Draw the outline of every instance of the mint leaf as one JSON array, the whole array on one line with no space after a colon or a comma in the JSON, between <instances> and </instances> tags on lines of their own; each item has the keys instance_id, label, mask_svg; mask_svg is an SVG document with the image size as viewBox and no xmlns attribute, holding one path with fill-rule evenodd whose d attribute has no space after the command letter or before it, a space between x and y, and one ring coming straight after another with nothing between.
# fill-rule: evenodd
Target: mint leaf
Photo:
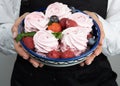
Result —
<instances>
[{"instance_id":1,"label":"mint leaf","mask_svg":"<svg viewBox=\"0 0 120 86\"><path fill-rule=\"evenodd\" d=\"M26 32L28 33L24 33L24 36L34 36L36 32Z\"/></svg>"},{"instance_id":2,"label":"mint leaf","mask_svg":"<svg viewBox=\"0 0 120 86\"><path fill-rule=\"evenodd\" d=\"M16 42L20 41L23 37L28 36L34 36L36 32L29 32L25 33L22 33L17 35L16 40Z\"/></svg>"},{"instance_id":3,"label":"mint leaf","mask_svg":"<svg viewBox=\"0 0 120 86\"><path fill-rule=\"evenodd\" d=\"M16 42L20 41L22 39L22 35L24 34L20 33L22 34L18 34L16 38Z\"/></svg>"},{"instance_id":4,"label":"mint leaf","mask_svg":"<svg viewBox=\"0 0 120 86\"><path fill-rule=\"evenodd\" d=\"M54 33L56 32L52 33L57 39L61 39L62 37L62 32L60 32Z\"/></svg>"}]
</instances>

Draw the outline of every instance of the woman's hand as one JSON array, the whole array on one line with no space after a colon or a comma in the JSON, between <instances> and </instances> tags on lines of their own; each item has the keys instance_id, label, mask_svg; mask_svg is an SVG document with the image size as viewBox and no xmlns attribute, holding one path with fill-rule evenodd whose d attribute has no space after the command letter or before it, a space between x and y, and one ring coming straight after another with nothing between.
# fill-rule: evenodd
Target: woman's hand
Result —
<instances>
[{"instance_id":1,"label":"woman's hand","mask_svg":"<svg viewBox=\"0 0 120 86\"><path fill-rule=\"evenodd\" d=\"M86 11L84 11L84 12L93 18L96 22L100 28L101 38L100 36L100 41L95 51L89 56L88 56L84 62L80 63L81 66L84 66L86 63L86 65L90 65L96 56L98 56L102 51L102 46L105 34L104 33L103 27L101 22L99 20L97 16L94 12Z\"/></svg>"},{"instance_id":2,"label":"woman's hand","mask_svg":"<svg viewBox=\"0 0 120 86\"><path fill-rule=\"evenodd\" d=\"M16 42L15 38L17 37L18 31L18 27L20 23L25 17L25 16L29 14L30 13L26 13L24 14L16 20L15 24L13 25L12 30L14 42L14 46L17 53L22 57L24 58L22 59L25 59L29 61L31 63L32 63L33 66L37 68L37 67L41 67L44 65L34 59L30 58L29 54L26 52L25 51L22 47L20 43L21 42Z\"/></svg>"}]
</instances>

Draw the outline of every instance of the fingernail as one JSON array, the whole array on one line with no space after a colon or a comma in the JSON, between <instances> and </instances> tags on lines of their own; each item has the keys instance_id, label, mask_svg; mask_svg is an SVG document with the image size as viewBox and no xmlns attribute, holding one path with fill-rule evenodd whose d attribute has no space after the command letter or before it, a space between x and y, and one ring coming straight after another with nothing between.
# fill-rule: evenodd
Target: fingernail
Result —
<instances>
[{"instance_id":1,"label":"fingernail","mask_svg":"<svg viewBox=\"0 0 120 86\"><path fill-rule=\"evenodd\" d=\"M13 38L16 38L17 37L17 33L15 32L13 32Z\"/></svg>"},{"instance_id":2,"label":"fingernail","mask_svg":"<svg viewBox=\"0 0 120 86\"><path fill-rule=\"evenodd\" d=\"M45 64L39 64L39 66L41 69L44 65Z\"/></svg>"},{"instance_id":3,"label":"fingernail","mask_svg":"<svg viewBox=\"0 0 120 86\"><path fill-rule=\"evenodd\" d=\"M92 63L90 62L86 65L90 65Z\"/></svg>"},{"instance_id":4,"label":"fingernail","mask_svg":"<svg viewBox=\"0 0 120 86\"><path fill-rule=\"evenodd\" d=\"M39 65L35 63L33 64L32 65L36 68L38 68Z\"/></svg>"},{"instance_id":5,"label":"fingernail","mask_svg":"<svg viewBox=\"0 0 120 86\"><path fill-rule=\"evenodd\" d=\"M80 66L83 67L84 65L84 63L81 63Z\"/></svg>"},{"instance_id":6,"label":"fingernail","mask_svg":"<svg viewBox=\"0 0 120 86\"><path fill-rule=\"evenodd\" d=\"M29 56L24 56L22 57L26 60L29 59Z\"/></svg>"},{"instance_id":7,"label":"fingernail","mask_svg":"<svg viewBox=\"0 0 120 86\"><path fill-rule=\"evenodd\" d=\"M90 65L92 62L90 61L86 61L86 65Z\"/></svg>"}]
</instances>

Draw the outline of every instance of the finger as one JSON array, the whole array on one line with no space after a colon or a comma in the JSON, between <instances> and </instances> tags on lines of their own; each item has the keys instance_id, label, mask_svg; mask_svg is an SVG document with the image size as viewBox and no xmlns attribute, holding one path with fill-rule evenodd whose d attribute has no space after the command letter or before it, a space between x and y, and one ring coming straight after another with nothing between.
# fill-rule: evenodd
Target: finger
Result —
<instances>
[{"instance_id":1,"label":"finger","mask_svg":"<svg viewBox=\"0 0 120 86\"><path fill-rule=\"evenodd\" d=\"M26 13L24 14L16 20L14 25L13 25L12 29L11 29L13 34L13 38L15 38L17 36L18 32L18 27L21 22L25 17L25 16L29 14L30 13Z\"/></svg>"},{"instance_id":2,"label":"finger","mask_svg":"<svg viewBox=\"0 0 120 86\"><path fill-rule=\"evenodd\" d=\"M96 56L94 55L96 54L92 54L86 58L85 63L86 65L90 65Z\"/></svg>"},{"instance_id":3,"label":"finger","mask_svg":"<svg viewBox=\"0 0 120 86\"><path fill-rule=\"evenodd\" d=\"M40 67L41 68L45 65L41 63L34 59L31 58L30 57L29 62L33 64L32 65L36 68Z\"/></svg>"},{"instance_id":4,"label":"finger","mask_svg":"<svg viewBox=\"0 0 120 86\"><path fill-rule=\"evenodd\" d=\"M14 40L17 36L18 34L18 27L17 26L13 26L12 29L12 36Z\"/></svg>"},{"instance_id":5,"label":"finger","mask_svg":"<svg viewBox=\"0 0 120 86\"><path fill-rule=\"evenodd\" d=\"M81 65L80 66L82 67L86 64L83 62L79 64Z\"/></svg>"},{"instance_id":6,"label":"finger","mask_svg":"<svg viewBox=\"0 0 120 86\"><path fill-rule=\"evenodd\" d=\"M100 36L100 40L99 44L103 45L101 44L103 44L103 40L105 36L105 35L102 24L99 20L96 14L96 13L88 11L83 11L90 16L95 20L98 25L99 26L101 35Z\"/></svg>"},{"instance_id":7,"label":"finger","mask_svg":"<svg viewBox=\"0 0 120 86\"><path fill-rule=\"evenodd\" d=\"M25 50L21 47L20 42L16 43L18 42L14 41L14 45L15 49L19 55L23 57L24 59L28 59L29 58L29 54L26 53Z\"/></svg>"},{"instance_id":8,"label":"finger","mask_svg":"<svg viewBox=\"0 0 120 86\"><path fill-rule=\"evenodd\" d=\"M97 16L95 12L86 11L82 11L92 17L95 21L99 21Z\"/></svg>"},{"instance_id":9,"label":"finger","mask_svg":"<svg viewBox=\"0 0 120 86\"><path fill-rule=\"evenodd\" d=\"M14 31L18 28L18 26L25 17L26 16L30 13L24 13L23 15L18 18L15 22L14 26L12 27L16 28L11 30Z\"/></svg>"},{"instance_id":10,"label":"finger","mask_svg":"<svg viewBox=\"0 0 120 86\"><path fill-rule=\"evenodd\" d=\"M100 32L101 33L100 38L99 45L103 45L103 43L105 35L104 31L101 29Z\"/></svg>"},{"instance_id":11,"label":"finger","mask_svg":"<svg viewBox=\"0 0 120 86\"><path fill-rule=\"evenodd\" d=\"M17 36L18 34L17 30L16 32L13 32L12 36L14 40Z\"/></svg>"},{"instance_id":12,"label":"finger","mask_svg":"<svg viewBox=\"0 0 120 86\"><path fill-rule=\"evenodd\" d=\"M27 12L25 13L16 20L14 26L17 27L19 27L17 26L21 23L21 19L22 20L30 13Z\"/></svg>"},{"instance_id":13,"label":"finger","mask_svg":"<svg viewBox=\"0 0 120 86\"><path fill-rule=\"evenodd\" d=\"M44 65L45 64L39 63L39 67L42 68Z\"/></svg>"},{"instance_id":14,"label":"finger","mask_svg":"<svg viewBox=\"0 0 120 86\"><path fill-rule=\"evenodd\" d=\"M39 62L38 62L34 59L30 58L29 61L35 68L38 68L39 66Z\"/></svg>"},{"instance_id":15,"label":"finger","mask_svg":"<svg viewBox=\"0 0 120 86\"><path fill-rule=\"evenodd\" d=\"M98 56L102 51L102 45L98 45L95 51L93 52L95 56Z\"/></svg>"},{"instance_id":16,"label":"finger","mask_svg":"<svg viewBox=\"0 0 120 86\"><path fill-rule=\"evenodd\" d=\"M103 42L105 35L103 28L102 23L99 21L98 25L100 29L100 40L99 45L103 45Z\"/></svg>"},{"instance_id":17,"label":"finger","mask_svg":"<svg viewBox=\"0 0 120 86\"><path fill-rule=\"evenodd\" d=\"M98 56L102 51L102 46L100 45L98 45L96 49L91 55L86 58L85 63L86 65L90 65L92 63L96 56Z\"/></svg>"}]
</instances>

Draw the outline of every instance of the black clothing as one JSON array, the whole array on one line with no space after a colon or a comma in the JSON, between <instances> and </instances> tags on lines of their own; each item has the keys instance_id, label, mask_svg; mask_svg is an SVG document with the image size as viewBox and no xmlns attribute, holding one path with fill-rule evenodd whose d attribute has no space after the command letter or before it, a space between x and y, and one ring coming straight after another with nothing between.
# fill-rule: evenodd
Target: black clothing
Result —
<instances>
[{"instance_id":1,"label":"black clothing","mask_svg":"<svg viewBox=\"0 0 120 86\"><path fill-rule=\"evenodd\" d=\"M11 86L118 86L115 80L116 80L116 74L113 72L107 59L103 54L102 54L95 58L95 59L91 65L82 67L79 65L75 65L75 66L59 68L55 67L43 66L43 68L37 68L37 69L32 66L28 61L24 60L18 55L17 60L14 67L13 74L11 82Z\"/></svg>"},{"instance_id":2,"label":"black clothing","mask_svg":"<svg viewBox=\"0 0 120 86\"><path fill-rule=\"evenodd\" d=\"M54 67L46 66L46 65L42 68L35 68L27 61L23 59L18 55L15 63L13 72L11 80L11 86L118 86L115 80L116 80L116 73L112 71L111 67L106 57L102 54L101 54L95 58L91 65L87 66L86 64L84 67L79 66L79 64L74 66L66 67ZM24 0L22 1L21 10L21 16L24 12L28 11L31 12L35 10L39 10L41 8L46 8L49 4L54 2L57 1L67 4L70 6L73 6L78 9L83 10L87 10L95 12L102 16L104 19L106 16L107 5L108 1L106 0Z\"/></svg>"},{"instance_id":3,"label":"black clothing","mask_svg":"<svg viewBox=\"0 0 120 86\"><path fill-rule=\"evenodd\" d=\"M68 5L69 6L73 6L78 9L82 11L85 10L92 11L97 13L103 17L104 18L106 18L107 6L108 0L73 0L75 1L71 0L22 0L21 10L20 15L21 15L26 12L30 12L38 10L42 8L45 8L50 4L54 2L61 2Z\"/></svg>"}]
</instances>

